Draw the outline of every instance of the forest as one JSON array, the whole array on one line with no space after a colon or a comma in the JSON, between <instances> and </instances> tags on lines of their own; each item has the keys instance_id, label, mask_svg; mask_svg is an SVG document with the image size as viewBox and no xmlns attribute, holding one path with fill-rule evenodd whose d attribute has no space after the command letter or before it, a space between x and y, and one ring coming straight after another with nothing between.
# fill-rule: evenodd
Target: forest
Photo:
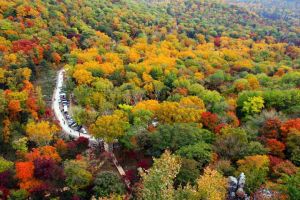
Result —
<instances>
[{"instance_id":1,"label":"forest","mask_svg":"<svg viewBox=\"0 0 300 200\"><path fill-rule=\"evenodd\" d=\"M300 200L300 3L296 0L271 0L271 4L265 0L0 0L0 200L209 200Z\"/></svg>"}]
</instances>

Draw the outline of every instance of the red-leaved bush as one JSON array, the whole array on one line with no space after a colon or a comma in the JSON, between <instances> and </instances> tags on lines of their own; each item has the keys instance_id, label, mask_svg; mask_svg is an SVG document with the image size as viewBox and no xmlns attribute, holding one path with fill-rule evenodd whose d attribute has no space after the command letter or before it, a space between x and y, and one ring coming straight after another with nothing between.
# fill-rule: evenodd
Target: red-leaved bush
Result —
<instances>
[{"instance_id":1,"label":"red-leaved bush","mask_svg":"<svg viewBox=\"0 0 300 200\"><path fill-rule=\"evenodd\" d=\"M275 139L267 139L267 143L266 144L267 148L269 148L271 156L272 155L278 156L280 157L284 157L283 151L285 150L285 145L281 142Z\"/></svg>"},{"instance_id":2,"label":"red-leaved bush","mask_svg":"<svg viewBox=\"0 0 300 200\"><path fill-rule=\"evenodd\" d=\"M217 125L214 130L215 133L220 134L221 130L225 127L229 125L228 124L222 123L218 125Z\"/></svg>"},{"instance_id":3,"label":"red-leaved bush","mask_svg":"<svg viewBox=\"0 0 300 200\"><path fill-rule=\"evenodd\" d=\"M270 166L271 168L283 162L285 161L281 158L275 156L269 155Z\"/></svg>"},{"instance_id":4,"label":"red-leaved bush","mask_svg":"<svg viewBox=\"0 0 300 200\"><path fill-rule=\"evenodd\" d=\"M295 118L297 119L291 119L287 121L282 125L280 129L281 129L283 137L286 138L288 134L291 130L295 129L300 131L300 118Z\"/></svg>"},{"instance_id":5,"label":"red-leaved bush","mask_svg":"<svg viewBox=\"0 0 300 200\"><path fill-rule=\"evenodd\" d=\"M43 159L39 158L35 160L34 161L34 176L39 179L46 180L59 180L63 181L65 178L65 176L62 167L61 167L52 159Z\"/></svg>"},{"instance_id":6,"label":"red-leaved bush","mask_svg":"<svg viewBox=\"0 0 300 200\"><path fill-rule=\"evenodd\" d=\"M281 128L282 122L277 118L273 118L275 119L267 119L263 124L262 128L260 130L261 135L263 138L274 139L280 139L281 135L280 132L281 134L280 126Z\"/></svg>"},{"instance_id":7,"label":"red-leaved bush","mask_svg":"<svg viewBox=\"0 0 300 200\"><path fill-rule=\"evenodd\" d=\"M285 174L288 175L292 175L296 173L297 173L298 169L293 163L287 160L283 162L282 162L277 165L273 167L274 174L279 177Z\"/></svg>"},{"instance_id":8,"label":"red-leaved bush","mask_svg":"<svg viewBox=\"0 0 300 200\"><path fill-rule=\"evenodd\" d=\"M218 124L217 125L218 121L218 117L217 115L210 112L203 112L201 116L201 120L204 126L210 129L210 130L214 130L215 128Z\"/></svg>"},{"instance_id":9,"label":"red-leaved bush","mask_svg":"<svg viewBox=\"0 0 300 200\"><path fill-rule=\"evenodd\" d=\"M144 169L149 169L151 165L151 160L149 159L144 159L140 160L137 164L137 167L140 167Z\"/></svg>"}]
</instances>

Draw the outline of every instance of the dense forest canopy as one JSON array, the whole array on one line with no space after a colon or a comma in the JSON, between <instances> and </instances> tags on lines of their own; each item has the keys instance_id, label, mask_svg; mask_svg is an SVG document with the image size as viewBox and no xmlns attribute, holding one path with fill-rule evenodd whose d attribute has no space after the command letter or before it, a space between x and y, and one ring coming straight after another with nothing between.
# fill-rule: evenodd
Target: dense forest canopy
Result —
<instances>
[{"instance_id":1,"label":"dense forest canopy","mask_svg":"<svg viewBox=\"0 0 300 200\"><path fill-rule=\"evenodd\" d=\"M226 1L237 5L246 7L251 11L252 11L256 12L264 17L269 18L275 20L288 20L298 24L299 26L299 14L300 2L296 0L230 0Z\"/></svg>"},{"instance_id":2,"label":"dense forest canopy","mask_svg":"<svg viewBox=\"0 0 300 200\"><path fill-rule=\"evenodd\" d=\"M300 17L299 2L295 0L247 0L90 0L0 0L0 199L134 199L157 200L208 199L212 200L257 198L262 199L300 199L300 89ZM78 138L68 137L53 108L56 97L54 91L62 89L59 106L65 120L74 132L85 129ZM228 176L238 177L242 172L246 177L245 186L229 193ZM63 88L56 88L57 75L64 68ZM85 134L110 144L106 150L101 142L94 146ZM124 167L125 175L118 173L117 163Z\"/></svg>"}]
</instances>

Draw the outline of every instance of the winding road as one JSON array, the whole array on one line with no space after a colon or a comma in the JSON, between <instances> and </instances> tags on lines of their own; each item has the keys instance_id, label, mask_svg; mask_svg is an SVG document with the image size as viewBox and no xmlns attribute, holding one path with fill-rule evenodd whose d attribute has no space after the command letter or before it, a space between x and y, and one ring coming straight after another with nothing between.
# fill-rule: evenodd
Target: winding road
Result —
<instances>
[{"instance_id":1,"label":"winding road","mask_svg":"<svg viewBox=\"0 0 300 200\"><path fill-rule=\"evenodd\" d=\"M60 109L59 101L60 99L60 95L61 89L63 85L64 79L65 70L63 69L58 71L57 76L56 85L53 96L52 101L52 110L54 111L56 119L58 120L62 130L65 134L70 136L74 138L83 137L87 138L89 141L90 145L100 143L95 138L88 134L84 134L74 130L68 126L68 124L64 116L64 115ZM118 162L114 154L111 151L112 159L112 160L118 171L121 176L125 176L125 172ZM109 147L107 143L105 141L104 143L104 147L105 151L109 151ZM127 185L128 183L129 182L125 180Z\"/></svg>"},{"instance_id":2,"label":"winding road","mask_svg":"<svg viewBox=\"0 0 300 200\"><path fill-rule=\"evenodd\" d=\"M88 134L84 134L74 130L68 126L66 119L65 120L64 115L60 109L59 101L60 99L60 95L61 89L63 85L64 77L65 70L61 69L63 70L58 71L56 87L55 87L52 104L52 108L55 114L56 119L58 120L61 127L64 133L68 135L74 137L72 138L84 137L88 139L89 139L90 143L97 143L97 140L93 137Z\"/></svg>"}]
</instances>

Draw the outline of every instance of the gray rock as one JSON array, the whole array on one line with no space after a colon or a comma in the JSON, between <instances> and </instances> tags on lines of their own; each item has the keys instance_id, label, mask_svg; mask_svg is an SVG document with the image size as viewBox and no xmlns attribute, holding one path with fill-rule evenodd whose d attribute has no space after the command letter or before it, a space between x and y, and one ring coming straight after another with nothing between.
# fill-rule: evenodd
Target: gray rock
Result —
<instances>
[{"instance_id":1,"label":"gray rock","mask_svg":"<svg viewBox=\"0 0 300 200\"><path fill-rule=\"evenodd\" d=\"M229 200L250 200L250 199L244 190L246 179L244 172L243 174L242 172L238 178L231 176L228 177L228 196Z\"/></svg>"},{"instance_id":2,"label":"gray rock","mask_svg":"<svg viewBox=\"0 0 300 200\"><path fill-rule=\"evenodd\" d=\"M245 174L243 173L241 173L238 180L238 185L240 188L244 188L246 180Z\"/></svg>"}]
</instances>

